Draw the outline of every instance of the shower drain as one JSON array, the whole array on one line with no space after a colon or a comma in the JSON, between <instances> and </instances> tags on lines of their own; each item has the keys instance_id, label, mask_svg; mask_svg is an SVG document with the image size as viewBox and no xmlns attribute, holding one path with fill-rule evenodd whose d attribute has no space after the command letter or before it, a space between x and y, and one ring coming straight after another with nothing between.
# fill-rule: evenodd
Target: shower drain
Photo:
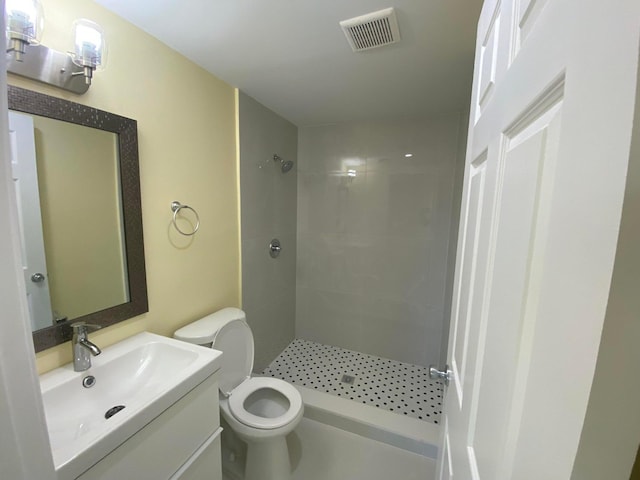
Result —
<instances>
[{"instance_id":1,"label":"shower drain","mask_svg":"<svg viewBox=\"0 0 640 480\"><path fill-rule=\"evenodd\" d=\"M443 383L429 379L429 370L425 367L383 358L337 347L299 339L295 339L264 371L264 375L282 379L291 383L343 398L422 421L439 424L442 409Z\"/></svg>"},{"instance_id":2,"label":"shower drain","mask_svg":"<svg viewBox=\"0 0 640 480\"><path fill-rule=\"evenodd\" d=\"M354 376L344 374L341 379L341 382L344 383L351 385L353 385L356 377Z\"/></svg>"}]
</instances>

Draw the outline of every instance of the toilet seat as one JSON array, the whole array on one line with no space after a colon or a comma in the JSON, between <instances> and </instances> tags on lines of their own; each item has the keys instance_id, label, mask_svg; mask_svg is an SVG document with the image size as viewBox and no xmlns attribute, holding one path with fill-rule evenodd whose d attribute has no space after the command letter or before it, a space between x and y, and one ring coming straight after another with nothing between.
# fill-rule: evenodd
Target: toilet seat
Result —
<instances>
[{"instance_id":1,"label":"toilet seat","mask_svg":"<svg viewBox=\"0 0 640 480\"><path fill-rule=\"evenodd\" d=\"M302 407L302 399L300 394L294 386L282 380L270 377L253 377L246 380L236 387L228 398L229 409L233 416L240 422L248 426L259 429L275 429L288 424L298 416ZM263 388L275 390L284 396L289 402L289 408L284 414L277 417L272 418L255 415L246 410L244 406L247 397L256 391Z\"/></svg>"}]
</instances>

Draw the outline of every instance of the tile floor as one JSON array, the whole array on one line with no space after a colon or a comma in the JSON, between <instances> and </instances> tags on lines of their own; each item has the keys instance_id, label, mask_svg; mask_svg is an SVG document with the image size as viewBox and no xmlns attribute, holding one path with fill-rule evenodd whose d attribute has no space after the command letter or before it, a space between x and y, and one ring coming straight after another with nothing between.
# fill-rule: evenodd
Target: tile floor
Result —
<instances>
[{"instance_id":1,"label":"tile floor","mask_svg":"<svg viewBox=\"0 0 640 480\"><path fill-rule=\"evenodd\" d=\"M374 356L341 348L299 339L295 339L263 372L264 375L280 378L294 384L304 386L410 417L438 424L441 412L443 387L440 382L429 379L428 368Z\"/></svg>"},{"instance_id":2,"label":"tile floor","mask_svg":"<svg viewBox=\"0 0 640 480\"><path fill-rule=\"evenodd\" d=\"M336 480L340 479L357 480L386 480L391 479L414 480L435 480L436 460L333 427L304 417L296 430L286 438L292 462L292 473L291 480ZM233 480L234 477L225 475L223 480Z\"/></svg>"}]
</instances>

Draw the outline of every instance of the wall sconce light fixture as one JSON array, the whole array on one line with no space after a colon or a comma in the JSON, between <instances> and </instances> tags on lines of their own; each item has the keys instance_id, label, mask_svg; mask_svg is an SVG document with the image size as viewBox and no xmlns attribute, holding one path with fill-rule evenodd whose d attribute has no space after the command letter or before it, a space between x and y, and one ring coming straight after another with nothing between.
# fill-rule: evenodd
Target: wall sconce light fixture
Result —
<instances>
[{"instance_id":1,"label":"wall sconce light fixture","mask_svg":"<svg viewBox=\"0 0 640 480\"><path fill-rule=\"evenodd\" d=\"M5 6L5 19L7 42L8 47L7 52L12 52L16 61L21 62L26 51L27 45L37 45L40 41L44 24L44 17L41 5L37 0L7 0Z\"/></svg>"},{"instance_id":2,"label":"wall sconce light fixture","mask_svg":"<svg viewBox=\"0 0 640 480\"><path fill-rule=\"evenodd\" d=\"M106 62L107 52L104 34L100 26L95 23L85 19L74 21L74 42L75 50L72 55L73 63L83 69L82 75L84 76L86 85L90 85L92 80L94 70L99 69L103 69Z\"/></svg>"},{"instance_id":3,"label":"wall sconce light fixture","mask_svg":"<svg viewBox=\"0 0 640 480\"><path fill-rule=\"evenodd\" d=\"M7 0L5 7L5 18L7 42L7 54L7 71L25 77L55 86L79 94L85 93L91 84L94 70L104 69L107 53L106 44L101 27L95 23L84 19L75 21L73 31L74 51L69 53L56 51L40 44L44 21L42 8L38 0Z\"/></svg>"}]
</instances>

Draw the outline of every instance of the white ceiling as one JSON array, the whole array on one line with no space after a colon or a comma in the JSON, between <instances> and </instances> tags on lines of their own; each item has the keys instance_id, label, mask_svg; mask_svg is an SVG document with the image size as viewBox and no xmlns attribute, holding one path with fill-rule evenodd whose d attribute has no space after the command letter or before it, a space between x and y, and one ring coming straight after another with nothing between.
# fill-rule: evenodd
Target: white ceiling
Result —
<instances>
[{"instance_id":1,"label":"white ceiling","mask_svg":"<svg viewBox=\"0 0 640 480\"><path fill-rule=\"evenodd\" d=\"M469 104L476 24L482 0L137 0L95 0L100 4L128 20L222 79L238 88L299 126L357 120L423 116L449 110L467 108ZM385 8L395 6L402 39L399 43L359 53L352 52L339 25L339 21Z\"/></svg>"}]
</instances>

